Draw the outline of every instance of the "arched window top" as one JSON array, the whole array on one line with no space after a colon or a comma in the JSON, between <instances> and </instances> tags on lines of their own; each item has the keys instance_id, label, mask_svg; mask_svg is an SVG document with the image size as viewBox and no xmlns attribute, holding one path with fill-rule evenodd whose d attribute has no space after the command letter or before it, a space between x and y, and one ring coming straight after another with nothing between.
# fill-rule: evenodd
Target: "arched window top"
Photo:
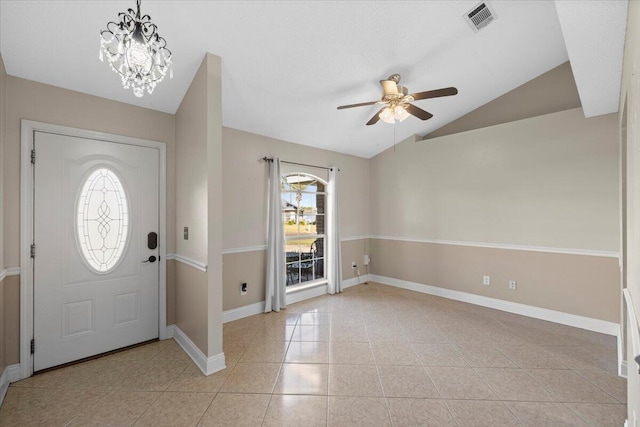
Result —
<instances>
[{"instance_id":1,"label":"arched window top","mask_svg":"<svg viewBox=\"0 0 640 427\"><path fill-rule=\"evenodd\" d=\"M129 233L129 213L127 196L120 180L113 170L106 167L102 167L91 172L82 185L77 204L76 215L76 226L77 240L83 257L89 268L98 273L107 273L115 268L121 259L126 246Z\"/></svg>"},{"instance_id":2,"label":"arched window top","mask_svg":"<svg viewBox=\"0 0 640 427\"><path fill-rule=\"evenodd\" d=\"M302 173L290 173L282 176L281 190L284 191L318 192L324 192L326 188L327 182L319 177L310 174Z\"/></svg>"}]
</instances>

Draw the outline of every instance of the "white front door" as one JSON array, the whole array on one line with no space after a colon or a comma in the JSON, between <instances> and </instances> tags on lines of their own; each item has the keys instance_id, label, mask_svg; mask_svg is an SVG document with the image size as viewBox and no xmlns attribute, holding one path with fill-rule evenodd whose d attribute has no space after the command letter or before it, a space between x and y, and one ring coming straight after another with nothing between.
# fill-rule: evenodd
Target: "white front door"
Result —
<instances>
[{"instance_id":1,"label":"white front door","mask_svg":"<svg viewBox=\"0 0 640 427\"><path fill-rule=\"evenodd\" d=\"M34 180L34 237L35 247L34 270L34 371L40 370L109 351L158 337L158 319L159 247L153 248L153 234L159 232L159 153L157 149L39 132L34 133L36 158Z\"/></svg>"}]
</instances>

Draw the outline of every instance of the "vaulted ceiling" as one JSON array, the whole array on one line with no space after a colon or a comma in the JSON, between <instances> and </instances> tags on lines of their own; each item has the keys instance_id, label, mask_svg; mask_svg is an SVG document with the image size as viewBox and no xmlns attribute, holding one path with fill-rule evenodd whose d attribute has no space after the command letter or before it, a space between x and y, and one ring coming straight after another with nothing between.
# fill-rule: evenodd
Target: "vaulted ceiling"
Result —
<instances>
[{"instance_id":1,"label":"vaulted ceiling","mask_svg":"<svg viewBox=\"0 0 640 427\"><path fill-rule=\"evenodd\" d=\"M292 142L369 158L412 134L426 135L569 60L586 116L617 112L627 7L627 0L611 1L488 1L498 18L476 34L462 16L476 6L478 1L340 1L221 2L205 1L142 1L142 12L150 15L174 55L174 79L162 81L153 94L138 98L122 88L118 76L98 60L99 31L120 12L135 5L135 1L0 1L0 48L8 74L135 105L171 113L176 111L206 51L223 57L223 122L226 126ZM337 105L377 100L381 92L378 80L398 72L411 93L455 85L460 93L456 96L415 102L435 116L424 122L412 117L397 125L381 123L371 127L363 125L377 110L376 106L337 111Z\"/></svg>"}]
</instances>

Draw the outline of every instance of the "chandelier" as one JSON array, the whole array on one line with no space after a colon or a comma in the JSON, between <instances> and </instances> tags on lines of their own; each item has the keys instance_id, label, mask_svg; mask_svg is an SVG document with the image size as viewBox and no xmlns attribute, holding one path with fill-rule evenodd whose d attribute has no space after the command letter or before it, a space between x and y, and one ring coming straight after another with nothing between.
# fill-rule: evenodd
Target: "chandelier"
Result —
<instances>
[{"instance_id":1,"label":"chandelier","mask_svg":"<svg viewBox=\"0 0 640 427\"><path fill-rule=\"evenodd\" d=\"M158 83L162 81L167 73L173 78L172 57L171 51L166 48L166 40L158 35L156 25L152 23L149 15L141 16L140 9L141 0L137 0L137 10L129 9L118 14L119 22L108 22L106 30L101 30L101 45L99 58L102 62L106 56L111 69L120 75L124 89L132 88L135 97L142 97L145 89L150 95Z\"/></svg>"}]
</instances>

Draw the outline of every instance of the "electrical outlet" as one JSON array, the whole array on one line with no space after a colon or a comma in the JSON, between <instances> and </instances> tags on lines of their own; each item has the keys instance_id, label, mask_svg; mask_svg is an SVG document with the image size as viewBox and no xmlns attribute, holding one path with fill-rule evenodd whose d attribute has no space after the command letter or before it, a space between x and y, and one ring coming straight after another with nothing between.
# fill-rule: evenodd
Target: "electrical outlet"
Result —
<instances>
[{"instance_id":1,"label":"electrical outlet","mask_svg":"<svg viewBox=\"0 0 640 427\"><path fill-rule=\"evenodd\" d=\"M189 228L185 226L183 229L183 236L184 240L188 240L189 236Z\"/></svg>"},{"instance_id":2,"label":"electrical outlet","mask_svg":"<svg viewBox=\"0 0 640 427\"><path fill-rule=\"evenodd\" d=\"M516 280L509 280L509 289L512 290L516 290L517 288L517 284Z\"/></svg>"},{"instance_id":3,"label":"electrical outlet","mask_svg":"<svg viewBox=\"0 0 640 427\"><path fill-rule=\"evenodd\" d=\"M491 284L491 280L490 276L483 276L483 285L489 285Z\"/></svg>"},{"instance_id":4,"label":"electrical outlet","mask_svg":"<svg viewBox=\"0 0 640 427\"><path fill-rule=\"evenodd\" d=\"M247 291L247 283L242 283L240 289L240 295L246 295Z\"/></svg>"},{"instance_id":5,"label":"electrical outlet","mask_svg":"<svg viewBox=\"0 0 640 427\"><path fill-rule=\"evenodd\" d=\"M352 265L351 265L353 269L357 268L357 265L355 261L352 261Z\"/></svg>"}]
</instances>

